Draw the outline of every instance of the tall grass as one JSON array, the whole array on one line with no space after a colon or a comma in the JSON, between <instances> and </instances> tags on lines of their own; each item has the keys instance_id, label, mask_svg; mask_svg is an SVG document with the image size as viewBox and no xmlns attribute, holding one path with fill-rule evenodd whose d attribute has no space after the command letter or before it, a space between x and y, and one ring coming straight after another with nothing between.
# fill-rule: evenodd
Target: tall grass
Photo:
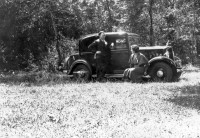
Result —
<instances>
[{"instance_id":1,"label":"tall grass","mask_svg":"<svg viewBox=\"0 0 200 138\"><path fill-rule=\"evenodd\" d=\"M178 82L168 83L148 83L140 84L124 82L120 81L116 82L107 82L101 83L97 82L83 83L75 83L66 79L66 83L52 83L52 80L48 83L40 81L42 85L35 85L35 83L30 83L31 87L28 85L18 85L23 84L23 80L18 84L14 80L12 84L5 81L0 84L0 137L54 137L95 137L104 138L111 137L116 138L127 137L131 138L136 137L196 137L200 136L199 117L199 109L200 75L199 68L192 69L188 66ZM60 76L60 80L65 79Z\"/></svg>"},{"instance_id":2,"label":"tall grass","mask_svg":"<svg viewBox=\"0 0 200 138\"><path fill-rule=\"evenodd\" d=\"M29 86L36 85L53 84L57 84L66 83L71 79L65 75L67 74L59 73L53 73L44 71L40 71L38 72L21 72L5 74L1 74L0 78L0 82L3 83L9 84L22 85L31 85Z\"/></svg>"}]
</instances>

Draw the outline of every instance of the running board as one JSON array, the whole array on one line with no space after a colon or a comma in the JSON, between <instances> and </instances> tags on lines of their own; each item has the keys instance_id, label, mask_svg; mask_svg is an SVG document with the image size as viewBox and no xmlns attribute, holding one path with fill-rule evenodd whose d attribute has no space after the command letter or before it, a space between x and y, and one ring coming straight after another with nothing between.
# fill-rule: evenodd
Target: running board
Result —
<instances>
[{"instance_id":1,"label":"running board","mask_svg":"<svg viewBox=\"0 0 200 138\"><path fill-rule=\"evenodd\" d=\"M123 78L123 74L106 74L105 77L108 78ZM72 78L74 76L72 75L66 75L66 77ZM94 78L96 78L98 76L95 74L91 76Z\"/></svg>"},{"instance_id":2,"label":"running board","mask_svg":"<svg viewBox=\"0 0 200 138\"><path fill-rule=\"evenodd\" d=\"M123 78L123 74L105 74L105 77L108 78ZM96 74L91 76L94 78L98 77L97 76Z\"/></svg>"},{"instance_id":3,"label":"running board","mask_svg":"<svg viewBox=\"0 0 200 138\"><path fill-rule=\"evenodd\" d=\"M106 74L105 77L108 78L123 78L123 74ZM148 79L152 78L148 75L146 76L142 76L143 79ZM72 75L66 75L67 77L71 78L74 76ZM91 76L94 78L95 78L98 76L95 74Z\"/></svg>"}]
</instances>

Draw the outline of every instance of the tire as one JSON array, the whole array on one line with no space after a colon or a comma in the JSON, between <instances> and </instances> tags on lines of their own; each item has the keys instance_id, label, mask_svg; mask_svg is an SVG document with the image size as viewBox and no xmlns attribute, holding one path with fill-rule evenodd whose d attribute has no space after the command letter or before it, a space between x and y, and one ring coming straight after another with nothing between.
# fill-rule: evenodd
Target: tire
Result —
<instances>
[{"instance_id":1,"label":"tire","mask_svg":"<svg viewBox=\"0 0 200 138\"><path fill-rule=\"evenodd\" d=\"M183 72L179 72L177 73L176 74L173 78L173 81L178 81L182 73Z\"/></svg>"},{"instance_id":2,"label":"tire","mask_svg":"<svg viewBox=\"0 0 200 138\"><path fill-rule=\"evenodd\" d=\"M78 65L74 68L73 73L73 78L76 80L74 81L83 82L88 82L91 78L91 73L87 66L82 64L80 65ZM84 73L83 74L84 75L79 75L82 73L79 72L86 72Z\"/></svg>"},{"instance_id":3,"label":"tire","mask_svg":"<svg viewBox=\"0 0 200 138\"><path fill-rule=\"evenodd\" d=\"M179 79L182 74L182 72L180 72L176 74L176 79Z\"/></svg>"},{"instance_id":4,"label":"tire","mask_svg":"<svg viewBox=\"0 0 200 138\"><path fill-rule=\"evenodd\" d=\"M172 81L173 76L173 72L172 67L169 67L171 66L163 62L157 62L159 63L155 63L151 69L149 74L151 77L153 81L169 82Z\"/></svg>"}]
</instances>

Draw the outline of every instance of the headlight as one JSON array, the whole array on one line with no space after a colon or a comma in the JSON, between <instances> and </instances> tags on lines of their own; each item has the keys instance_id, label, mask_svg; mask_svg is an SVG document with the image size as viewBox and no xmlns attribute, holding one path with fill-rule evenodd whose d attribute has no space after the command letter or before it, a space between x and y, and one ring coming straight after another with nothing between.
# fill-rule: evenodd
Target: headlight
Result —
<instances>
[{"instance_id":1,"label":"headlight","mask_svg":"<svg viewBox=\"0 0 200 138\"><path fill-rule=\"evenodd\" d=\"M68 57L64 59L63 67L64 69L68 69L69 67L69 57Z\"/></svg>"},{"instance_id":2,"label":"headlight","mask_svg":"<svg viewBox=\"0 0 200 138\"><path fill-rule=\"evenodd\" d=\"M69 57L67 57L66 59L65 57L64 63L68 63L67 62L69 59Z\"/></svg>"},{"instance_id":3,"label":"headlight","mask_svg":"<svg viewBox=\"0 0 200 138\"><path fill-rule=\"evenodd\" d=\"M164 56L165 56L173 60L174 56L174 53L172 48L170 47L171 48L167 48L165 54L164 52Z\"/></svg>"},{"instance_id":4,"label":"headlight","mask_svg":"<svg viewBox=\"0 0 200 138\"><path fill-rule=\"evenodd\" d=\"M170 58L169 53L169 51L166 51L164 54L164 56L168 57L169 58Z\"/></svg>"},{"instance_id":5,"label":"headlight","mask_svg":"<svg viewBox=\"0 0 200 138\"><path fill-rule=\"evenodd\" d=\"M174 56L174 60L176 67L182 68L182 63L181 59L176 56Z\"/></svg>"}]
</instances>

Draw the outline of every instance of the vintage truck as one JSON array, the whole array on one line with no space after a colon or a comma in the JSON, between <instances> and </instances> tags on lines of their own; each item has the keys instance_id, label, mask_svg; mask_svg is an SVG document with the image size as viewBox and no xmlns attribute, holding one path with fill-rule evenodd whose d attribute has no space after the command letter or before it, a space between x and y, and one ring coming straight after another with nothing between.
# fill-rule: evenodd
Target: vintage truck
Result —
<instances>
[{"instance_id":1,"label":"vintage truck","mask_svg":"<svg viewBox=\"0 0 200 138\"><path fill-rule=\"evenodd\" d=\"M181 60L178 57L174 56L173 48L170 46L140 46L140 52L144 54L149 60L149 65L146 67L146 71L143 78L148 78L152 80L157 81L170 82L176 80L181 76L182 70ZM94 54L88 47L94 40L98 39L98 33L92 34L83 37L79 40L78 47L78 52L66 58L63 65L64 72L68 75L75 78L75 79L87 81L96 76L96 63L94 58ZM107 77L122 78L124 70L129 67L128 61L131 53L130 46L138 43L139 39L138 35L134 33L120 32L106 32L106 40L110 46L111 52L111 63L109 69L110 69L105 76Z\"/></svg>"}]
</instances>

